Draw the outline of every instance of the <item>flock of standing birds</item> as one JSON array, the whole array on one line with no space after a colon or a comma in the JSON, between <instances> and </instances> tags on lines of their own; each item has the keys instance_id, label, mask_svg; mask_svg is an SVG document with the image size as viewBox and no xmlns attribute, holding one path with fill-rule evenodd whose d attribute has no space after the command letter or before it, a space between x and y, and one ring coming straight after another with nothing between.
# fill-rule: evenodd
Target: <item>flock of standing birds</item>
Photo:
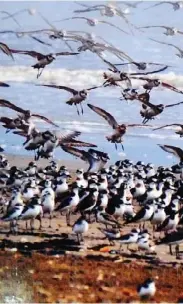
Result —
<instances>
[{"instance_id":1,"label":"flock of standing birds","mask_svg":"<svg viewBox=\"0 0 183 304\"><path fill-rule=\"evenodd\" d=\"M18 233L18 228L20 221L26 221L26 229L34 230L34 221L39 220L41 229L43 216L49 213L51 228L53 216L66 216L66 222L77 236L79 244L83 239L83 234L87 233L90 225L96 222L101 233L109 240L110 244L116 243L120 244L120 251L127 245L126 251L132 245L147 253L155 252L158 245L165 244L169 245L171 254L173 254L172 245L175 245L176 258L180 257L179 244L183 242L183 233L181 229L183 222L183 207L182 203L183 191L182 173L183 165L183 152L181 148L168 145L158 145L165 151L173 154L179 158L180 162L170 168L162 166L156 167L152 163L145 164L140 161L134 163L127 159L117 161L114 165L105 166L110 159L108 153L97 150L97 145L76 139L81 133L77 131L72 131L64 134L50 129L43 131L38 130L33 122L34 117L38 118L51 125L58 127L53 121L42 115L20 107L8 100L0 99L0 106L9 108L18 114L15 118L7 117L0 117L0 121L7 132L11 132L25 138L23 145L25 149L35 152L35 159L25 168L10 167L8 161L4 155L0 154L0 178L2 198L1 203L1 221L10 222L10 233ZM18 38L28 36L39 43L51 46L50 41L54 39L61 40L67 47L69 51L45 54L34 51L14 49L10 46L0 41L0 50L12 60L16 60L17 55L34 57L35 61L32 67L38 71L37 78L41 77L44 69L60 56L71 56L71 60L76 56L82 56L82 52L88 51L93 53L101 59L108 68L103 74L103 81L102 85L80 90L60 85L46 84L37 84L45 88L64 90L71 94L66 104L76 107L78 115L84 115L83 103L87 98L90 90L103 89L109 86L114 86L121 89L121 99L125 101L138 101L141 105L140 114L143 119L142 124L125 124L117 122L115 118L103 108L88 104L89 109L102 117L113 128L113 133L106 136L107 140L115 145L116 150L119 144L124 149L123 143L125 134L130 127L153 127L147 124L167 108L177 106L183 102L174 103L169 105L159 104L153 104L150 100L151 91L160 87L173 91L178 94L183 94L183 91L167 83L160 81L157 74L168 69L168 65L150 62L138 62L124 52L102 38L98 40L92 34L82 31L68 31L59 29L41 14L34 9L27 9L12 13L4 11L0 12L4 15L3 20L12 19L20 30L0 31L0 34L7 33L14 35ZM91 6L85 3L78 3L82 8L74 11L75 16L58 21L79 19L93 27L100 23L113 27L125 35L129 35L134 31L140 31L150 28L162 28L166 30L165 35L183 34L180 30L166 26L158 25L138 27L129 21L129 10L136 10L144 1L130 2L118 1L118 3L109 3ZM59 146L66 152L70 153L88 163L88 170L78 169L72 179L69 170L64 166L59 167L57 162L53 160L53 151ZM47 28L31 31L22 30L19 20L19 15L27 12L31 15L38 15L47 24ZM109 18L120 17L128 25L125 30L108 21L95 19L83 16L82 13L87 13L97 11L102 15ZM149 279L138 288L139 296L144 297L154 296L156 288L154 279ZM160 5L171 5L175 11L183 8L183 1L169 2L162 1L148 7L147 10ZM49 165L44 168L39 168L35 162L40 158L51 159ZM183 124L172 123L153 130L173 126L179 127L176 133L183 137ZM120 59L120 64L113 64L103 55L107 52ZM183 52L180 48L172 44L154 40L158 43L162 43L175 48L179 52L176 56L183 58ZM137 70L132 73L118 68L130 65ZM141 81L139 89L133 88L133 79ZM81 214L75 223L71 223L73 214ZM71 42L79 43L77 50L73 50ZM129 227L129 233L122 233L123 227ZM9 87L8 83L0 82L0 87ZM149 66L156 69L147 72ZM81 148L89 147L87 151ZM156 77L150 77L155 73Z\"/></svg>"}]
</instances>

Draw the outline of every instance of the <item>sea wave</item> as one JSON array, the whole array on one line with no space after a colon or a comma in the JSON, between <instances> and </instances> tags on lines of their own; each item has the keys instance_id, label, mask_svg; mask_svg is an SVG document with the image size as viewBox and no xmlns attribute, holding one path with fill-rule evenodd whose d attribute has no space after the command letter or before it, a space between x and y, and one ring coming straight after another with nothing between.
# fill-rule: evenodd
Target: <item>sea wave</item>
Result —
<instances>
[{"instance_id":1,"label":"sea wave","mask_svg":"<svg viewBox=\"0 0 183 304\"><path fill-rule=\"evenodd\" d=\"M77 88L85 87L89 86L102 85L103 81L104 81L103 76L103 72L106 70L98 70L80 69L76 70L66 69L62 69L58 68L54 69L46 68L41 76L38 80L36 79L37 71L30 67L24 66L0 66L0 81L8 82L37 83L54 84L71 85ZM149 78L158 78L163 81L175 86L179 88L183 88L183 75L179 75L173 72L167 72L167 73L148 75ZM132 84L137 87L142 84L142 81L134 80L133 79Z\"/></svg>"}]
</instances>

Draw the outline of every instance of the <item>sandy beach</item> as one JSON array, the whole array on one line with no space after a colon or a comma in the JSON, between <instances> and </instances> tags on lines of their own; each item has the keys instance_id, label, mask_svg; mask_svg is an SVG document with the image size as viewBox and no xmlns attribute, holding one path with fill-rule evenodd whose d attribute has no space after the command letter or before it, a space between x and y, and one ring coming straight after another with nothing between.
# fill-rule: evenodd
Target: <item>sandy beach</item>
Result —
<instances>
[{"instance_id":1,"label":"sandy beach","mask_svg":"<svg viewBox=\"0 0 183 304\"><path fill-rule=\"evenodd\" d=\"M20 221L18 235L13 235L9 234L9 223L1 222L0 243L0 254L1 258L0 267L0 273L1 281L6 280L7 272L12 276L16 269L22 278L21 272L29 273L28 278L28 287L32 286L31 292L26 294L31 297L23 300L30 302L81 302L129 302L138 300L138 296L136 290L137 285L150 276L154 277L157 276L158 292L153 300L160 302L177 302L182 295L183 271L183 262L181 256L177 259L175 254L170 256L168 246L156 246L155 251L151 253L145 253L138 250L136 245L132 245L129 251L124 244L123 250L119 254L119 245L116 241L115 245L111 246L109 242L99 230L103 225L95 222L91 223L88 232L84 238L84 243L78 244L76 236L72 231L72 227L67 227L64 214L62 217L59 212L55 212L52 224L52 228L48 228L49 224L49 218L43 219L43 228L40 232L38 228L39 221L35 220L35 231L25 230L25 222ZM11 155L6 155L11 165L19 166L22 168L26 167L33 158ZM76 161L68 162L59 161L59 165L66 165L72 173L78 168L84 167L84 163ZM137 225L132 224L121 228L121 234L125 234L129 232L131 228ZM48 165L48 161L42 160L38 164L39 168ZM72 215L71 220L71 225L75 222L79 215ZM147 223L147 227L151 232L152 226ZM167 276L169 280L167 283Z\"/></svg>"}]
</instances>

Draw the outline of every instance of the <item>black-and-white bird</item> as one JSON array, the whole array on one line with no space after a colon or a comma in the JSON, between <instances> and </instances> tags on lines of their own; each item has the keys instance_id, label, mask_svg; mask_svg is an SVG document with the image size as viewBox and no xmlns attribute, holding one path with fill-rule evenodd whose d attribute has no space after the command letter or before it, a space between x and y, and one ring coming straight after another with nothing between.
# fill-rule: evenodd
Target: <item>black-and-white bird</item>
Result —
<instances>
[{"instance_id":1,"label":"black-and-white bird","mask_svg":"<svg viewBox=\"0 0 183 304\"><path fill-rule=\"evenodd\" d=\"M78 242L79 244L82 240L83 242L83 234L87 233L88 229L89 229L89 225L86 219L84 218L86 217L81 216L74 224L72 228L72 230L77 236Z\"/></svg>"},{"instance_id":2,"label":"black-and-white bird","mask_svg":"<svg viewBox=\"0 0 183 304\"><path fill-rule=\"evenodd\" d=\"M148 299L152 297L154 297L154 296L156 292L156 288L155 281L153 279L149 278L147 280L138 286L137 290L138 294L141 299Z\"/></svg>"}]
</instances>

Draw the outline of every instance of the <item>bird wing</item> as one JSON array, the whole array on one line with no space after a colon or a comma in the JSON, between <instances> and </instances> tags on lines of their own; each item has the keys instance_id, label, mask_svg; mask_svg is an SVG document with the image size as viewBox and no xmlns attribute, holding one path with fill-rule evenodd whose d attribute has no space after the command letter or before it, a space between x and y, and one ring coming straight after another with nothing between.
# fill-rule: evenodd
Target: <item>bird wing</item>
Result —
<instances>
[{"instance_id":1,"label":"bird wing","mask_svg":"<svg viewBox=\"0 0 183 304\"><path fill-rule=\"evenodd\" d=\"M165 26L160 26L162 25L158 26L159 25L155 26L151 25L153 26L148 26L138 27L142 29L143 28L160 28L171 29L171 27Z\"/></svg>"},{"instance_id":2,"label":"bird wing","mask_svg":"<svg viewBox=\"0 0 183 304\"><path fill-rule=\"evenodd\" d=\"M25 114L26 111L10 102L6 100L2 99L0 99L0 107L7 107L18 112Z\"/></svg>"},{"instance_id":3,"label":"bird wing","mask_svg":"<svg viewBox=\"0 0 183 304\"><path fill-rule=\"evenodd\" d=\"M125 126L130 127L152 127L152 125L136 124L128 124Z\"/></svg>"},{"instance_id":4,"label":"bird wing","mask_svg":"<svg viewBox=\"0 0 183 304\"><path fill-rule=\"evenodd\" d=\"M13 56L12 51L7 45L1 42L0 43L0 50L4 53L9 56L14 60Z\"/></svg>"},{"instance_id":5,"label":"bird wing","mask_svg":"<svg viewBox=\"0 0 183 304\"><path fill-rule=\"evenodd\" d=\"M65 90L73 94L77 94L79 92L71 88L64 86L51 85L47 85L41 84L43 85L36 85L39 86L44 86L58 89Z\"/></svg>"},{"instance_id":6,"label":"bird wing","mask_svg":"<svg viewBox=\"0 0 183 304\"><path fill-rule=\"evenodd\" d=\"M19 50L15 50L11 49L11 52L17 54L21 54L28 55L32 57L38 59L36 60L41 60L45 58L45 55L42 54L38 52L34 51L29 51Z\"/></svg>"},{"instance_id":7,"label":"bird wing","mask_svg":"<svg viewBox=\"0 0 183 304\"><path fill-rule=\"evenodd\" d=\"M59 140L59 144L61 144L69 142L74 139L74 138L79 136L81 133L82 132L77 131L73 130L75 131L71 131L60 136L58 136Z\"/></svg>"},{"instance_id":8,"label":"bird wing","mask_svg":"<svg viewBox=\"0 0 183 304\"><path fill-rule=\"evenodd\" d=\"M104 110L100 108L90 104L87 104L91 109L99 115L103 117L109 124L113 129L117 128L118 126L118 124L114 117L110 114Z\"/></svg>"},{"instance_id":9,"label":"bird wing","mask_svg":"<svg viewBox=\"0 0 183 304\"><path fill-rule=\"evenodd\" d=\"M169 66L165 66L157 70L153 71L138 73L140 72L133 73L128 74L131 76L132 75L147 75L156 73L161 72L167 69L168 67ZM133 78L132 76L131 78Z\"/></svg>"},{"instance_id":10,"label":"bird wing","mask_svg":"<svg viewBox=\"0 0 183 304\"><path fill-rule=\"evenodd\" d=\"M174 155L180 159L180 161L183 160L183 150L181 148L169 145L162 145L158 144L158 146L165 151Z\"/></svg>"},{"instance_id":11,"label":"bird wing","mask_svg":"<svg viewBox=\"0 0 183 304\"><path fill-rule=\"evenodd\" d=\"M3 82L0 82L0 86L3 87L10 87L10 85Z\"/></svg>"},{"instance_id":12,"label":"bird wing","mask_svg":"<svg viewBox=\"0 0 183 304\"><path fill-rule=\"evenodd\" d=\"M65 142L64 141L64 146L71 147L97 147L97 145L90 143L77 140L73 139L71 141Z\"/></svg>"},{"instance_id":13,"label":"bird wing","mask_svg":"<svg viewBox=\"0 0 183 304\"><path fill-rule=\"evenodd\" d=\"M171 107L182 104L183 102L182 100L182 102L174 103L175 104L166 105L165 108Z\"/></svg>"},{"instance_id":14,"label":"bird wing","mask_svg":"<svg viewBox=\"0 0 183 304\"><path fill-rule=\"evenodd\" d=\"M159 2L145 9L146 10L147 10L154 7L164 4L173 4L171 2L167 1L161 1L163 2Z\"/></svg>"},{"instance_id":15,"label":"bird wing","mask_svg":"<svg viewBox=\"0 0 183 304\"><path fill-rule=\"evenodd\" d=\"M183 125L179 124L166 124L168 125L164 125L160 127L152 129L155 130L156 130L164 128L170 126L179 126L183 127Z\"/></svg>"},{"instance_id":16,"label":"bird wing","mask_svg":"<svg viewBox=\"0 0 183 304\"><path fill-rule=\"evenodd\" d=\"M148 38L153 41L164 45L168 45L173 47L180 51L181 51L181 49L175 45L170 43L167 43L156 40L152 38Z\"/></svg>"},{"instance_id":17,"label":"bird wing","mask_svg":"<svg viewBox=\"0 0 183 304\"><path fill-rule=\"evenodd\" d=\"M162 82L161 84L162 86L171 90L178 93L183 94L183 91L178 89L175 87L169 84Z\"/></svg>"},{"instance_id":18,"label":"bird wing","mask_svg":"<svg viewBox=\"0 0 183 304\"><path fill-rule=\"evenodd\" d=\"M59 52L54 54L57 56L64 55L77 55L80 53L78 52Z\"/></svg>"},{"instance_id":19,"label":"bird wing","mask_svg":"<svg viewBox=\"0 0 183 304\"><path fill-rule=\"evenodd\" d=\"M52 46L52 45L46 42L45 42L39 38L38 38L34 36L30 35L30 39L31 38L36 41L44 45L51 46Z\"/></svg>"},{"instance_id":20,"label":"bird wing","mask_svg":"<svg viewBox=\"0 0 183 304\"><path fill-rule=\"evenodd\" d=\"M5 124L10 124L13 120L13 119L6 117L0 117L0 122L4 123Z\"/></svg>"},{"instance_id":21,"label":"bird wing","mask_svg":"<svg viewBox=\"0 0 183 304\"><path fill-rule=\"evenodd\" d=\"M61 147L64 151L73 155L77 157L82 158L83 156L83 150L75 149L77 148L67 147L62 145Z\"/></svg>"},{"instance_id":22,"label":"bird wing","mask_svg":"<svg viewBox=\"0 0 183 304\"><path fill-rule=\"evenodd\" d=\"M101 20L101 21L98 22L101 23L107 24L115 28L128 35L130 34L119 27L114 25L115 24L109 23L111 22Z\"/></svg>"},{"instance_id":23,"label":"bird wing","mask_svg":"<svg viewBox=\"0 0 183 304\"><path fill-rule=\"evenodd\" d=\"M36 114L31 114L31 117L36 117L41 119L42 120L43 120L48 123L54 126L59 127L59 126L46 117L42 115Z\"/></svg>"}]
</instances>

